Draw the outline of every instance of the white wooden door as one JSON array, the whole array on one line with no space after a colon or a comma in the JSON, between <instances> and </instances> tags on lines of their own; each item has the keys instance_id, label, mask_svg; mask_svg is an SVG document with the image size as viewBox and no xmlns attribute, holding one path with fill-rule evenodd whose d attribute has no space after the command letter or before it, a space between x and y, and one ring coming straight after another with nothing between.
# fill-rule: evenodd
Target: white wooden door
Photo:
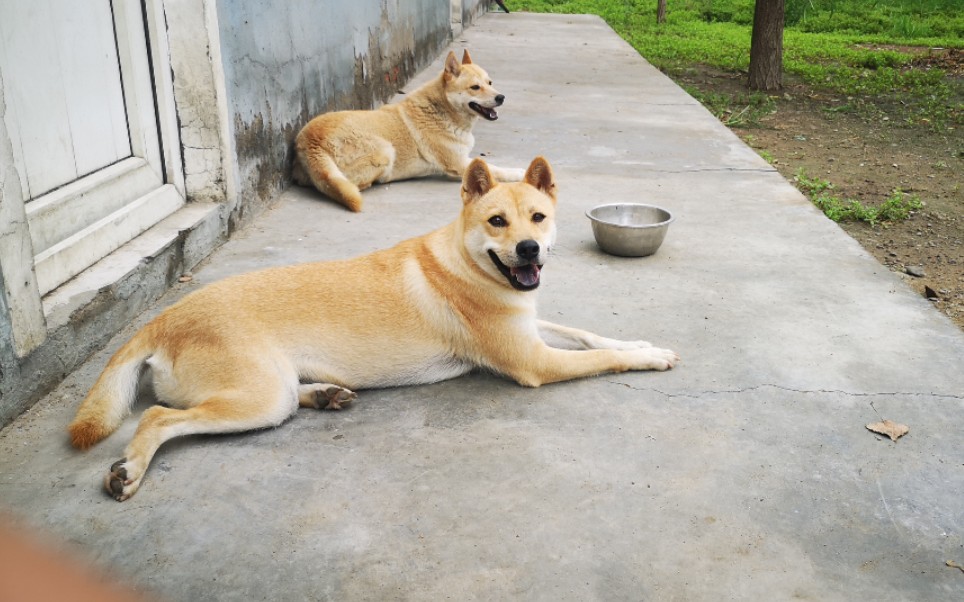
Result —
<instances>
[{"instance_id":1,"label":"white wooden door","mask_svg":"<svg viewBox=\"0 0 964 602\"><path fill-rule=\"evenodd\" d=\"M14 160L25 195L27 219L40 295L44 295L176 210L184 201L181 193L169 181L162 145L147 35L145 7L137 0L0 0L0 71L4 80L5 124L14 146Z\"/></svg>"}]
</instances>

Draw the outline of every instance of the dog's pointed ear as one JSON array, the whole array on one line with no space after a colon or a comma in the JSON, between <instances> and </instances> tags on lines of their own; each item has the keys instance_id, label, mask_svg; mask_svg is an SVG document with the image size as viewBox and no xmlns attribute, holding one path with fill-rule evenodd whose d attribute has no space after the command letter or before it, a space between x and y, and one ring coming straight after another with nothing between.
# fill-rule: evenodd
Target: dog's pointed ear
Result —
<instances>
[{"instance_id":1,"label":"dog's pointed ear","mask_svg":"<svg viewBox=\"0 0 964 602\"><path fill-rule=\"evenodd\" d=\"M464 49L461 64L464 65L472 64L472 60L470 55L467 49Z\"/></svg>"},{"instance_id":2,"label":"dog's pointed ear","mask_svg":"<svg viewBox=\"0 0 964 602\"><path fill-rule=\"evenodd\" d=\"M472 201L483 196L494 187L496 183L486 163L482 159L476 158L470 164L464 173L461 194L463 202L467 204Z\"/></svg>"},{"instance_id":3,"label":"dog's pointed ear","mask_svg":"<svg viewBox=\"0 0 964 602\"><path fill-rule=\"evenodd\" d=\"M556 199L556 187L551 166L544 157L538 156L532 161L525 174L523 181L546 194L554 200Z\"/></svg>"},{"instance_id":4,"label":"dog's pointed ear","mask_svg":"<svg viewBox=\"0 0 964 602\"><path fill-rule=\"evenodd\" d=\"M445 61L444 74L447 79L458 77L461 71L461 67L454 52L450 50Z\"/></svg>"}]
</instances>

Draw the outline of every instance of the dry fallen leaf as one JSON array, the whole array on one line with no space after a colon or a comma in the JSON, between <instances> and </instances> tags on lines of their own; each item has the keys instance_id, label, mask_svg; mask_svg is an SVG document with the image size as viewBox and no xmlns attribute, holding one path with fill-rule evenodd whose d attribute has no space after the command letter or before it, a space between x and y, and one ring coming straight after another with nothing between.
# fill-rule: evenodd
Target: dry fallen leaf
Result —
<instances>
[{"instance_id":1,"label":"dry fallen leaf","mask_svg":"<svg viewBox=\"0 0 964 602\"><path fill-rule=\"evenodd\" d=\"M897 439L909 432L909 427L889 420L885 420L883 421L866 425L866 428L871 431L876 433L889 436L892 441L897 441Z\"/></svg>"},{"instance_id":2,"label":"dry fallen leaf","mask_svg":"<svg viewBox=\"0 0 964 602\"><path fill-rule=\"evenodd\" d=\"M948 559L945 563L947 567L955 568L960 570L964 573L964 566L961 565L953 561L949 560Z\"/></svg>"}]
</instances>

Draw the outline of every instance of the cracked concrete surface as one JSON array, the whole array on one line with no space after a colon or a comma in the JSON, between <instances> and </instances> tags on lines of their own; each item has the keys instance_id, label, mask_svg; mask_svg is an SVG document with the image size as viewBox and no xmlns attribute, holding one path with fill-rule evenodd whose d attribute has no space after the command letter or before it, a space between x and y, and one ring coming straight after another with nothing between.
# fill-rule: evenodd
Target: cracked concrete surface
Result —
<instances>
[{"instance_id":1,"label":"cracked concrete surface","mask_svg":"<svg viewBox=\"0 0 964 602\"><path fill-rule=\"evenodd\" d=\"M672 397L686 397L697 398L707 395L730 394L740 394L748 392L754 392L770 388L785 392L807 394L827 394L860 397L886 397L903 396L955 400L964 400L964 396L958 395L937 395L915 392L906 393L895 392L854 393L845 391L828 389L805 390L789 388L774 384L765 384L739 389L717 390L710 390L697 392L677 393L672 393L653 388L638 388L629 384L608 379L607 382L624 386L636 390L649 391Z\"/></svg>"},{"instance_id":2,"label":"cracked concrete surface","mask_svg":"<svg viewBox=\"0 0 964 602\"><path fill-rule=\"evenodd\" d=\"M302 411L278 429L233 436L188 438L163 447L136 496L120 505L101 492L100 478L133 434L135 420L86 454L69 450L63 428L113 350L160 309L206 282L269 265L357 255L445 224L460 207L456 183L440 180L395 183L366 191L366 212L350 214L307 189L295 189L138 320L41 403L0 433L0 506L63 540L117 576L170 600L436 599L645 600L951 600L964 595L963 574L944 563L964 560L964 460L960 424L964 401L964 334L875 261L706 111L637 55L597 18L491 13L459 38L508 98L497 122L477 125L475 150L502 166L524 166L535 154L545 154L555 167L560 191L559 240L539 294L542 317L614 337L646 339L681 352L683 363L669 373L628 373L530 389L479 372L435 385L361 392L357 405L343 412ZM614 258L597 251L584 212L598 203L637 200L667 206L677 217L658 255L642 259ZM895 443L864 428L884 417L906 424L911 432ZM435 76L442 57L419 77Z\"/></svg>"}]
</instances>

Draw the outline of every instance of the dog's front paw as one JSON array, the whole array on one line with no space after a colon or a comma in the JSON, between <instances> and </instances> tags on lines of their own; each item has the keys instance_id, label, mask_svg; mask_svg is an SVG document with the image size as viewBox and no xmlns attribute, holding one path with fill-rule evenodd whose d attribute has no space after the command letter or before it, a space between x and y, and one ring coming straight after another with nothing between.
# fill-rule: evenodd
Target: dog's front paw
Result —
<instances>
[{"instance_id":1,"label":"dog's front paw","mask_svg":"<svg viewBox=\"0 0 964 602\"><path fill-rule=\"evenodd\" d=\"M319 407L321 404L321 399L325 400L328 403L321 409L332 410L340 410L345 406L349 405L357 398L357 394L350 390L337 386L332 385L323 391L319 392Z\"/></svg>"},{"instance_id":2,"label":"dog's front paw","mask_svg":"<svg viewBox=\"0 0 964 602\"><path fill-rule=\"evenodd\" d=\"M117 501L124 501L132 496L139 487L144 472L126 459L125 457L111 465L104 481L105 487L110 495Z\"/></svg>"},{"instance_id":3,"label":"dog's front paw","mask_svg":"<svg viewBox=\"0 0 964 602\"><path fill-rule=\"evenodd\" d=\"M651 357L651 365L650 369L661 371L672 369L680 360L679 355L672 350L653 347L649 347L644 350Z\"/></svg>"}]
</instances>

